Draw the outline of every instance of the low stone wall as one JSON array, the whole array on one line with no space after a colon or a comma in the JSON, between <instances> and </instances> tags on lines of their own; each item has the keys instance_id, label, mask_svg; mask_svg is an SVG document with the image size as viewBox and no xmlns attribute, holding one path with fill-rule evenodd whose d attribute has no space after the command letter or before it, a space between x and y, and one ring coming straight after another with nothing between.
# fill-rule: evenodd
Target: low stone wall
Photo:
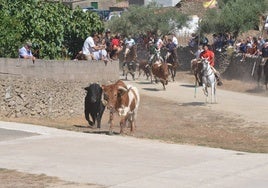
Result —
<instances>
[{"instance_id":1,"label":"low stone wall","mask_svg":"<svg viewBox=\"0 0 268 188\"><path fill-rule=\"evenodd\" d=\"M114 81L119 79L119 65L118 61L108 62L107 66L101 61L53 61L37 60L33 65L33 62L29 60L19 59L2 59L0 61L0 117L10 118L23 117L50 118L52 119L70 117L79 115L83 115L84 105L84 99L87 92L83 89L93 82L98 82L101 84L106 84L110 81Z\"/></svg>"},{"instance_id":2,"label":"low stone wall","mask_svg":"<svg viewBox=\"0 0 268 188\"><path fill-rule=\"evenodd\" d=\"M77 61L65 60L61 61L51 60L36 60L34 64L31 60L20 59L0 58L0 74L7 74L16 75L28 78L41 78L57 80L70 80L94 82L106 82L112 80L119 80L119 65L118 61L108 62L106 66L103 61Z\"/></svg>"}]
</instances>

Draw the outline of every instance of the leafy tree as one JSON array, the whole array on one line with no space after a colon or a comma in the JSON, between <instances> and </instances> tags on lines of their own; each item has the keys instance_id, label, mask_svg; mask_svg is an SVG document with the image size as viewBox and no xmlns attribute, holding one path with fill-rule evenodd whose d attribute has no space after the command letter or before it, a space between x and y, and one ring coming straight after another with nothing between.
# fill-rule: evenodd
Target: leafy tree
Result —
<instances>
[{"instance_id":1,"label":"leafy tree","mask_svg":"<svg viewBox=\"0 0 268 188\"><path fill-rule=\"evenodd\" d=\"M146 6L130 6L129 10L121 15L121 17L116 18L108 22L106 27L110 28L114 32L118 32L124 35L140 33L146 33L149 31L160 34L166 34L170 31L176 27L179 28L183 26L186 22L188 18L187 15L182 14L177 11L176 8L163 8L159 6L153 2Z\"/></svg>"},{"instance_id":2,"label":"leafy tree","mask_svg":"<svg viewBox=\"0 0 268 188\"><path fill-rule=\"evenodd\" d=\"M252 29L256 28L259 23L259 16L263 14L267 10L268 6L268 0L258 0L254 1L250 0L225 0L222 9L212 9L208 10L205 16L201 22L201 33L213 33L211 32L220 33L227 32L232 33L236 37L240 33Z\"/></svg>"},{"instance_id":3,"label":"leafy tree","mask_svg":"<svg viewBox=\"0 0 268 188\"><path fill-rule=\"evenodd\" d=\"M89 12L84 13L81 9L71 10L69 8L58 2L47 2L39 0L0 0L1 4L1 10L0 14L2 18L1 22L0 49L0 57L17 57L18 49L27 41L31 41L33 44L33 49L38 50L38 54L40 58L51 59L58 59L63 57L64 53L72 57L82 48L83 40L93 31L103 31L103 25L97 14Z\"/></svg>"}]
</instances>

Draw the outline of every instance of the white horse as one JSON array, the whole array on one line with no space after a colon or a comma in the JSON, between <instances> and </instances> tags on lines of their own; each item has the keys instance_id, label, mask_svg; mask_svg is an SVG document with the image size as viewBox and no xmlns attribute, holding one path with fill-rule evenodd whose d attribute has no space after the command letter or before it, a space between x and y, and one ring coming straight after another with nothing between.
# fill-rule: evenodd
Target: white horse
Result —
<instances>
[{"instance_id":1,"label":"white horse","mask_svg":"<svg viewBox=\"0 0 268 188\"><path fill-rule=\"evenodd\" d=\"M203 57L201 61L203 65L202 72L202 81L203 91L206 97L206 104L208 101L208 87L212 88L211 89L211 103L215 103L217 102L216 97L216 84L217 86L215 74L211 67L209 62L208 59L204 58Z\"/></svg>"}]
</instances>

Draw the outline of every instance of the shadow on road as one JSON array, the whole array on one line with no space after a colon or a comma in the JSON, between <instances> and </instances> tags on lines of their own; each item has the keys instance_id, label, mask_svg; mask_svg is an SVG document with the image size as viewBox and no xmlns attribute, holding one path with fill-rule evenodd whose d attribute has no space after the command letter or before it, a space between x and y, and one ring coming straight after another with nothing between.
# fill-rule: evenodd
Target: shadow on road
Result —
<instances>
[{"instance_id":1,"label":"shadow on road","mask_svg":"<svg viewBox=\"0 0 268 188\"><path fill-rule=\"evenodd\" d=\"M179 86L185 87L194 88L196 86L194 85L183 84Z\"/></svg>"},{"instance_id":2,"label":"shadow on road","mask_svg":"<svg viewBox=\"0 0 268 188\"><path fill-rule=\"evenodd\" d=\"M185 103L179 104L182 106L206 106L206 103L202 102L188 102L190 103Z\"/></svg>"},{"instance_id":3,"label":"shadow on road","mask_svg":"<svg viewBox=\"0 0 268 188\"><path fill-rule=\"evenodd\" d=\"M110 131L106 131L102 130L101 129L96 127L97 126L93 126L77 125L72 125L77 128L82 128L82 132L84 133L95 134L99 134L112 135L119 135L119 133L118 132L114 132L111 134Z\"/></svg>"}]
</instances>

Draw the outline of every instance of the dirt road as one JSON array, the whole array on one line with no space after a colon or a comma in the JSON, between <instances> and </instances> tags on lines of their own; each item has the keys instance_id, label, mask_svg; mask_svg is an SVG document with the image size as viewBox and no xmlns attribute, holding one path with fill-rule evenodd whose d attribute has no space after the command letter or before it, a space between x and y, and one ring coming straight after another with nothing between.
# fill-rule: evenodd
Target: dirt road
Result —
<instances>
[{"instance_id":1,"label":"dirt road","mask_svg":"<svg viewBox=\"0 0 268 188\"><path fill-rule=\"evenodd\" d=\"M218 87L216 92L217 100L217 104L211 104L209 98L209 103L205 103L205 95L203 94L202 87L197 87L196 92L193 84L185 83L179 81L173 82L168 83L166 91L163 90L161 84L151 84L146 81L139 79L140 80L133 81L129 80L124 82L133 85L139 88L140 93L148 96L159 97L168 100L174 101L177 105L182 106L197 106L202 107L202 111L211 110L216 111L224 114L227 113L233 114L236 117L242 118L250 122L259 122L268 124L268 102L267 97L255 96L247 94L230 91L223 90Z\"/></svg>"}]
</instances>

